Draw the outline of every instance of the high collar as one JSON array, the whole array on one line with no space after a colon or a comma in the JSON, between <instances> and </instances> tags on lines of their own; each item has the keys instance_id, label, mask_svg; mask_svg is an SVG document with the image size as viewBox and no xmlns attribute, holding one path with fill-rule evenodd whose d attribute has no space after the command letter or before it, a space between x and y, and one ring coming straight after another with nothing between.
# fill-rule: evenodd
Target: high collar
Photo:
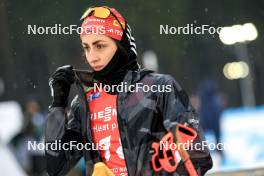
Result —
<instances>
[{"instance_id":1,"label":"high collar","mask_svg":"<svg viewBox=\"0 0 264 176\"><path fill-rule=\"evenodd\" d=\"M85 92L87 92L90 88L94 86L94 84L99 82L99 81L95 79L92 71L86 70L80 70L74 69L76 79L76 83L80 85L81 85ZM153 73L154 71L143 68L144 69L131 70L127 71L126 75L124 77L123 82L126 82L128 86L129 85L133 84L139 81L145 76L150 73Z\"/></svg>"}]
</instances>

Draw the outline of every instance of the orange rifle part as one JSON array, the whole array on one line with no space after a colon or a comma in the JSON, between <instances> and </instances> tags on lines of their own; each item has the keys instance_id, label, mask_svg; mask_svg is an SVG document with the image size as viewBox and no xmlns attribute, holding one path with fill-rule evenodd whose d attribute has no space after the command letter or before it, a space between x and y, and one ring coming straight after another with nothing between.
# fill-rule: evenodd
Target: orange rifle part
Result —
<instances>
[{"instance_id":1,"label":"orange rifle part","mask_svg":"<svg viewBox=\"0 0 264 176\"><path fill-rule=\"evenodd\" d=\"M154 170L154 171L158 172L162 170L162 169L168 172L173 172L175 171L177 167L179 162L175 154L177 152L179 152L180 156L182 159L186 169L188 172L190 176L198 176L198 175L191 161L188 153L184 148L182 145L194 140L195 139L197 135L196 131L191 128L181 124L177 124L175 133L176 139L176 144L177 148L172 149L171 147L166 147L163 145L161 149L160 146L161 141L164 145L166 143L170 146L173 144L174 140L173 133L169 132L165 135L163 137L160 142L160 143L156 142L152 143L152 148L154 149L154 153L152 156L152 166Z\"/></svg>"}]
</instances>

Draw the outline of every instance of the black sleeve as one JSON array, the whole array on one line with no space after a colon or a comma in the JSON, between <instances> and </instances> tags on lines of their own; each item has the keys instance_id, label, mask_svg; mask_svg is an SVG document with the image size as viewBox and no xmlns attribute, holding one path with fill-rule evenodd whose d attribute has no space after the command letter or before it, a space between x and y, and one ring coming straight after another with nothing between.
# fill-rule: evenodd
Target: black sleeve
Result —
<instances>
[{"instance_id":1,"label":"black sleeve","mask_svg":"<svg viewBox=\"0 0 264 176\"><path fill-rule=\"evenodd\" d=\"M58 147L56 151L50 144L56 143L61 146L66 143L68 143L71 141L82 142L82 140L80 120L78 116L78 103L73 104L67 114L65 108L59 107L53 107L49 109L48 116L45 123L45 143L46 145L45 154L47 166L47 171L48 175L53 176L57 176L66 175L75 164L79 161L82 156L82 151L80 151L75 148L72 150L64 150Z\"/></svg>"}]
</instances>

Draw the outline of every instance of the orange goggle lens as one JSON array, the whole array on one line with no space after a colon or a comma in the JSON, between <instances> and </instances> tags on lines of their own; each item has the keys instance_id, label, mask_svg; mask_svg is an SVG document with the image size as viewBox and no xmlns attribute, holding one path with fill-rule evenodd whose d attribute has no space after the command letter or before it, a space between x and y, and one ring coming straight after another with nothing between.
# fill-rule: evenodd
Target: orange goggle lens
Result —
<instances>
[{"instance_id":1,"label":"orange goggle lens","mask_svg":"<svg viewBox=\"0 0 264 176\"><path fill-rule=\"evenodd\" d=\"M93 13L94 16L100 18L107 18L110 14L111 13L109 9L105 7L91 7L93 8L88 8L84 13L81 18L81 20L82 20Z\"/></svg>"}]
</instances>

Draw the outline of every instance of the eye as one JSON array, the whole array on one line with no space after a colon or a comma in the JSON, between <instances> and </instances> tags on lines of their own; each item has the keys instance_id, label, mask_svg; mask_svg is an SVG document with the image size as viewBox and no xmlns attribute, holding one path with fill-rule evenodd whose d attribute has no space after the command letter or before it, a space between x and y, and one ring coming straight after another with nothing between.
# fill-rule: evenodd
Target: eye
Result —
<instances>
[{"instance_id":1,"label":"eye","mask_svg":"<svg viewBox=\"0 0 264 176\"><path fill-rule=\"evenodd\" d=\"M101 44L97 44L96 47L97 49L101 49L105 46Z\"/></svg>"},{"instance_id":2,"label":"eye","mask_svg":"<svg viewBox=\"0 0 264 176\"><path fill-rule=\"evenodd\" d=\"M89 51L89 47L87 46L83 46L83 50L85 51Z\"/></svg>"}]
</instances>

